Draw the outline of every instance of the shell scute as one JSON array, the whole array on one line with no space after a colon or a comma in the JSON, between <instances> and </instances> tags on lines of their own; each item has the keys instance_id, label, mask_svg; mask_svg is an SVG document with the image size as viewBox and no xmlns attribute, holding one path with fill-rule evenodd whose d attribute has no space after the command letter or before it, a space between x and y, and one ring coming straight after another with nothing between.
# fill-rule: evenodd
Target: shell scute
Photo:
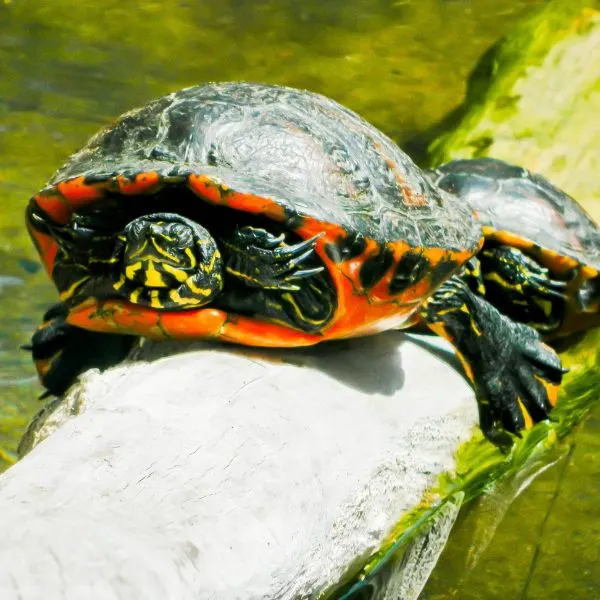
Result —
<instances>
[{"instance_id":1,"label":"shell scute","mask_svg":"<svg viewBox=\"0 0 600 600\"><path fill-rule=\"evenodd\" d=\"M453 161L435 171L432 178L436 184L450 192L461 196L472 206L483 225L486 237L493 237L503 243L523 248L531 248L534 254L551 262L557 269L562 270L561 263L588 265L600 270L600 231L591 218L575 200L540 175L493 158Z\"/></svg>"}]
</instances>

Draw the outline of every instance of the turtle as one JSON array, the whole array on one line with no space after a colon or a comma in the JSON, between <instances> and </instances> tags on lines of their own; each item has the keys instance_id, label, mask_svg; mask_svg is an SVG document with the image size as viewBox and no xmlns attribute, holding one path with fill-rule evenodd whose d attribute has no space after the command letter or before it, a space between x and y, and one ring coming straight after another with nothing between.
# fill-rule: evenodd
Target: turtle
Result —
<instances>
[{"instance_id":1,"label":"turtle","mask_svg":"<svg viewBox=\"0 0 600 600\"><path fill-rule=\"evenodd\" d=\"M457 196L473 208L482 226L485 242L482 249L465 270L465 276L471 287L511 319L530 325L540 333L544 340L555 343L587 329L600 325L600 231L596 223L575 200L544 177L523 167L492 157L454 160L424 173L433 184Z\"/></svg>"},{"instance_id":2,"label":"turtle","mask_svg":"<svg viewBox=\"0 0 600 600\"><path fill-rule=\"evenodd\" d=\"M265 347L296 347L409 327L419 321L453 343L476 392L482 429L493 441L546 418L555 403L563 372L560 359L533 328L509 319L471 289L461 275L466 263L480 250L484 237L470 206L433 184L394 142L355 113L332 100L310 91L257 83L227 82L201 85L174 92L127 113L95 135L57 171L46 186L31 198L25 213L28 229L47 271L59 293L59 302L48 311L30 346L42 384L52 394L63 394L78 374L92 366L104 367L123 358L136 336L157 339L202 339Z\"/></svg>"}]
</instances>

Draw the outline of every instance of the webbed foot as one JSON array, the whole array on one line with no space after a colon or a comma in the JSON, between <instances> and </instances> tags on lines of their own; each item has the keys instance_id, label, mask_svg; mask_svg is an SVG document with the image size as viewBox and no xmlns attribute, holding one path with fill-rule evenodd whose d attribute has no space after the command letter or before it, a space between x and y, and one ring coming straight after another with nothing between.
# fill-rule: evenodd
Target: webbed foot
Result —
<instances>
[{"instance_id":1,"label":"webbed foot","mask_svg":"<svg viewBox=\"0 0 600 600\"><path fill-rule=\"evenodd\" d=\"M322 235L317 235L307 240L291 245L285 244L285 234L275 236L266 230L247 226L236 230L231 238L224 242L230 254L226 269L229 274L235 276L249 286L266 290L297 291L301 288L296 282L316 275L324 270L323 266L314 267L310 265L310 260L314 253L316 242Z\"/></svg>"},{"instance_id":2,"label":"webbed foot","mask_svg":"<svg viewBox=\"0 0 600 600\"><path fill-rule=\"evenodd\" d=\"M533 328L513 321L503 315L489 303L472 292L458 277L454 277L439 288L428 301L421 312L423 319L433 331L446 338L453 344L469 378L473 384L478 401L481 427L485 435L493 441L500 441L506 431L515 434L534 423L545 419L557 400L558 390L564 372L560 360L554 351L542 342L539 335Z\"/></svg>"},{"instance_id":3,"label":"webbed foot","mask_svg":"<svg viewBox=\"0 0 600 600\"><path fill-rule=\"evenodd\" d=\"M533 424L546 419L556 402L559 388L564 372L559 358L551 348L542 342L538 333L531 327L511 321L499 313L501 319L485 333L487 338L483 343L493 345L497 350L497 355L490 364L477 366L482 372L480 376L474 377L474 384L479 400L480 425L485 434L491 439L498 437L502 430L518 435L521 430L528 428Z\"/></svg>"},{"instance_id":4,"label":"webbed foot","mask_svg":"<svg viewBox=\"0 0 600 600\"><path fill-rule=\"evenodd\" d=\"M63 304L56 304L44 314L43 324L34 332L30 345L23 348L31 351L39 378L46 391L43 397L50 395L62 396L81 373L91 368L105 369L123 360L129 352L136 337L132 336L109 334L88 331L66 323L67 309Z\"/></svg>"}]
</instances>

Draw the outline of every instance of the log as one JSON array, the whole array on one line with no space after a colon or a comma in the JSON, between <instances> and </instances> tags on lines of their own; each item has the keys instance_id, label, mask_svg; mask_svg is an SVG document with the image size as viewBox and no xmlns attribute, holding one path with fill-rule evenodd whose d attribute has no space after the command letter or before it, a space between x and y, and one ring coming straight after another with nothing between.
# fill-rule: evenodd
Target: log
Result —
<instances>
[{"instance_id":1,"label":"log","mask_svg":"<svg viewBox=\"0 0 600 600\"><path fill-rule=\"evenodd\" d=\"M469 438L478 418L472 390L453 365L453 355L440 340L428 350L429 338L412 339L395 331L376 336L294 351L264 352L205 344L146 344L137 360L100 374L89 371L78 387L35 424L24 443L34 449L0 478L0 527L4 537L0 549L0 598L32 599L209 599L214 600L315 598L341 582L354 564L377 551L401 516L419 505L440 474L452 469L454 449ZM419 540L419 568L395 575L395 589L406 589L404 597L416 599L444 544L460 502L433 536ZM38 445L52 422L65 422Z\"/></svg>"}]
</instances>

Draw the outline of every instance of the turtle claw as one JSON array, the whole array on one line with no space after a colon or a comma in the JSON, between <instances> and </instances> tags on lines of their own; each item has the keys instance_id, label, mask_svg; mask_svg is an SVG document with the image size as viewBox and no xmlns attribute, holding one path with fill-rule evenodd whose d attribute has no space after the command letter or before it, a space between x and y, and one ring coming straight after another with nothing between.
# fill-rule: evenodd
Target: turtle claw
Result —
<instances>
[{"instance_id":1,"label":"turtle claw","mask_svg":"<svg viewBox=\"0 0 600 600\"><path fill-rule=\"evenodd\" d=\"M291 258L296 257L296 261L301 261L311 255L314 250L316 243L326 232L322 232L308 239L291 246L283 246L275 251L280 256L283 258Z\"/></svg>"},{"instance_id":2,"label":"turtle claw","mask_svg":"<svg viewBox=\"0 0 600 600\"><path fill-rule=\"evenodd\" d=\"M272 249L277 248L280 244L284 242L285 238L285 234L283 233L276 237L271 236L270 238L266 238L264 242L264 247L267 249Z\"/></svg>"},{"instance_id":3,"label":"turtle claw","mask_svg":"<svg viewBox=\"0 0 600 600\"><path fill-rule=\"evenodd\" d=\"M306 260L312 254L314 249L311 248L306 252L299 256L290 260L288 264L290 269L290 270L294 268Z\"/></svg>"},{"instance_id":4,"label":"turtle claw","mask_svg":"<svg viewBox=\"0 0 600 600\"><path fill-rule=\"evenodd\" d=\"M554 289L563 289L567 287L567 282L557 280L553 280L549 278L549 274L547 269L544 269L544 275L532 274L530 276L531 279L545 286L550 287Z\"/></svg>"},{"instance_id":5,"label":"turtle claw","mask_svg":"<svg viewBox=\"0 0 600 600\"><path fill-rule=\"evenodd\" d=\"M421 310L421 316L433 331L447 338L455 347L475 390L478 401L481 427L485 435L491 440L502 445L511 440L509 434L517 434L532 424L546 419L556 402L558 391L564 372L558 355L548 346L542 342L539 333L530 326L513 321L501 313L491 304L470 290L467 284L458 277L454 277L439 287Z\"/></svg>"},{"instance_id":6,"label":"turtle claw","mask_svg":"<svg viewBox=\"0 0 600 600\"><path fill-rule=\"evenodd\" d=\"M318 274L324 271L325 267L316 267L316 268L297 271L292 275L289 279L295 280L308 278Z\"/></svg>"},{"instance_id":7,"label":"turtle claw","mask_svg":"<svg viewBox=\"0 0 600 600\"><path fill-rule=\"evenodd\" d=\"M495 365L487 365L485 375L475 382L478 393L484 400L480 406L483 411L489 413L482 423L487 425L486 436L493 438L499 428L516 435L531 424L546 420L556 401L558 391L564 372L559 358L553 350L541 341L537 332L528 326L511 322L507 319L503 325L509 328L503 332L511 344L504 349L502 360Z\"/></svg>"},{"instance_id":8,"label":"turtle claw","mask_svg":"<svg viewBox=\"0 0 600 600\"><path fill-rule=\"evenodd\" d=\"M546 298L552 298L563 299L567 296L565 290L567 283L565 282L551 279L546 269L544 269L545 273L541 275L530 273L527 278L525 286L527 288L532 292Z\"/></svg>"},{"instance_id":9,"label":"turtle claw","mask_svg":"<svg viewBox=\"0 0 600 600\"><path fill-rule=\"evenodd\" d=\"M324 233L317 234L311 238L292 245L285 245L285 233L276 236L263 229L248 227L243 227L234 232L232 239L225 241L225 245L231 252L227 265L227 272L238 278L250 287L287 292L296 292L301 288L293 282L315 276L323 271L325 267L300 268L314 264L314 254L317 241Z\"/></svg>"},{"instance_id":10,"label":"turtle claw","mask_svg":"<svg viewBox=\"0 0 600 600\"><path fill-rule=\"evenodd\" d=\"M545 344L538 338L527 340L522 346L522 354L526 357L533 367L540 375L545 374L546 378L552 383L559 384L563 375L569 370L563 368L559 357L550 347Z\"/></svg>"}]
</instances>

